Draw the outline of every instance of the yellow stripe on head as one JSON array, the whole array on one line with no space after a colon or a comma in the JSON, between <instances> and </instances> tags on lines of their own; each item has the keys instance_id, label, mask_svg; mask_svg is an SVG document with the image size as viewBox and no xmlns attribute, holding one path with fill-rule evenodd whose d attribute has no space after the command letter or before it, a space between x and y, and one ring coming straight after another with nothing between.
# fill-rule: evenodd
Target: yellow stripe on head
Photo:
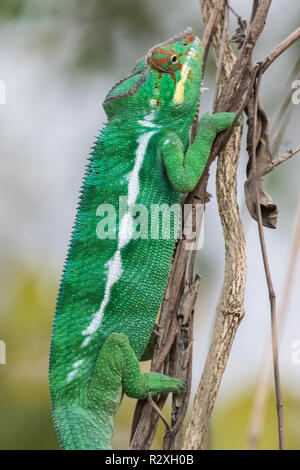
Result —
<instances>
[{"instance_id":1,"label":"yellow stripe on head","mask_svg":"<svg viewBox=\"0 0 300 470\"><path fill-rule=\"evenodd\" d=\"M184 96L185 81L187 79L190 68L186 62L182 67L181 73L181 77L179 81L176 85L175 94L174 92L173 102L176 104L180 104L183 102Z\"/></svg>"}]
</instances>

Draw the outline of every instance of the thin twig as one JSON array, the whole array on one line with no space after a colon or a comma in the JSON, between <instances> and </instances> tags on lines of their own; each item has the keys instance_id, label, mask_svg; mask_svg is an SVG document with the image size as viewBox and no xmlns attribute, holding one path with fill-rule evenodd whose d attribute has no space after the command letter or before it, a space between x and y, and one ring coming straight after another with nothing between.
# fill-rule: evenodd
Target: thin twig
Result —
<instances>
[{"instance_id":1,"label":"thin twig","mask_svg":"<svg viewBox=\"0 0 300 470\"><path fill-rule=\"evenodd\" d=\"M264 358L260 368L255 395L253 402L251 418L247 442L247 448L250 450L254 450L258 448L260 437L262 433L266 406L268 395L272 370L272 344L268 344L264 354ZM300 249L300 202L299 202L293 231L292 242L287 269L285 277L282 299L278 314L278 324L281 328L281 335L291 290L293 282L297 259Z\"/></svg>"},{"instance_id":2,"label":"thin twig","mask_svg":"<svg viewBox=\"0 0 300 470\"><path fill-rule=\"evenodd\" d=\"M278 156L267 166L261 172L257 172L257 174L253 174L252 178L254 179L262 177L274 170L274 168L275 168L288 160L296 154L300 152L300 146L293 150L292 149Z\"/></svg>"},{"instance_id":3,"label":"thin twig","mask_svg":"<svg viewBox=\"0 0 300 470\"><path fill-rule=\"evenodd\" d=\"M278 358L278 347L276 309L276 297L272 281L265 242L264 235L260 202L259 197L258 185L256 185L256 207L259 235L261 248L265 272L268 287L270 303L271 315L272 343L274 375L276 399L277 416L278 424L279 448L280 450L284 449L284 435L283 412L283 408L281 392L279 367ZM262 72L260 71L254 91L254 97L255 101L254 110L253 137L252 152L253 170L255 175L257 175L256 164L256 135L257 115L259 94L259 90L262 76Z\"/></svg>"},{"instance_id":4,"label":"thin twig","mask_svg":"<svg viewBox=\"0 0 300 470\"><path fill-rule=\"evenodd\" d=\"M166 419L162 413L160 409L153 400L151 395L150 395L147 400L151 406L152 406L159 416L165 425L166 428L169 432L170 428L170 427Z\"/></svg>"},{"instance_id":5,"label":"thin twig","mask_svg":"<svg viewBox=\"0 0 300 470\"><path fill-rule=\"evenodd\" d=\"M279 44L264 60L261 64L260 72L263 74L272 63L276 59L287 49L296 41L300 38L300 27L299 27Z\"/></svg>"},{"instance_id":6,"label":"thin twig","mask_svg":"<svg viewBox=\"0 0 300 470\"><path fill-rule=\"evenodd\" d=\"M268 173L272 170L279 165L283 163L292 157L297 153L300 152L300 146L297 147L297 148L293 150L289 150L283 154L277 157L273 161L271 166L268 170L267 173Z\"/></svg>"}]
</instances>

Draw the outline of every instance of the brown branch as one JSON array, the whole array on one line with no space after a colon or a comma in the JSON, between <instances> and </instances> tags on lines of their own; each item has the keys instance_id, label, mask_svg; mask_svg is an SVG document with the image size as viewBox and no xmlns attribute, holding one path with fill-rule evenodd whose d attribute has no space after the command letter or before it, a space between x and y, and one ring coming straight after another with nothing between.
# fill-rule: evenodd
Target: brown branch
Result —
<instances>
[{"instance_id":1,"label":"brown branch","mask_svg":"<svg viewBox=\"0 0 300 470\"><path fill-rule=\"evenodd\" d=\"M261 64L260 73L264 73L271 64L296 41L300 38L300 27L299 27L285 39L265 58Z\"/></svg>"},{"instance_id":2,"label":"brown branch","mask_svg":"<svg viewBox=\"0 0 300 470\"><path fill-rule=\"evenodd\" d=\"M300 152L300 146L297 147L297 148L293 150L289 150L283 154L277 157L273 161L270 167L267 171L267 173L268 173L278 166L286 161L292 157L297 153Z\"/></svg>"},{"instance_id":3,"label":"brown branch","mask_svg":"<svg viewBox=\"0 0 300 470\"><path fill-rule=\"evenodd\" d=\"M272 340L270 346L266 350L263 363L260 369L259 377L252 409L252 413L247 442L248 449L256 449L262 432L263 422L271 373L272 363ZM278 324L282 323L287 304L294 266L299 246L299 236L300 218L298 214L295 234L294 232L293 243L286 278L282 305L281 305L278 316ZM297 39L295 32L278 46L267 57L260 66L260 74L264 73L272 62ZM270 172L276 167L300 151L300 146L297 149L288 151L273 160L258 173L256 169L259 178ZM288 94L280 110L276 122L273 126L273 130L277 127L288 107L291 98ZM288 120L286 117L273 144L274 151L278 147L283 130L287 124ZM290 77L289 81L291 81L296 77L299 66L299 59ZM284 427L280 423L279 428ZM280 440L283 440L281 436Z\"/></svg>"},{"instance_id":4,"label":"brown branch","mask_svg":"<svg viewBox=\"0 0 300 470\"><path fill-rule=\"evenodd\" d=\"M253 171L253 175L251 178L252 180L256 180L256 179L264 176L272 171L278 166L285 162L296 154L300 152L300 146L293 150L292 149L277 157L268 165L255 175Z\"/></svg>"},{"instance_id":5,"label":"brown branch","mask_svg":"<svg viewBox=\"0 0 300 470\"><path fill-rule=\"evenodd\" d=\"M222 152L218 166L217 187L219 209L225 238L226 256L225 277L221 303L219 304L213 339L200 386L205 391L197 393L198 400L203 409L198 415L204 419L203 424L193 420L199 411L195 403L185 442L186 448L200 448L204 442L208 424L224 370L227 363L235 333L244 313L243 304L246 259L243 234L236 202L236 171L240 140L240 129L234 129L234 134L227 145L227 152ZM262 0L256 3L256 9L239 56L236 60L228 36L224 34L226 38L226 46L223 53L224 59L222 66L223 88L217 104L218 111L242 111L249 98L249 87L257 75L251 64L252 51L259 36L263 29L271 0ZM186 239L178 242L168 284L160 315L160 324L162 328L162 335L158 338L156 351L152 363L152 370L161 371L170 375L176 375L176 365L174 361L178 342L174 344L177 331L179 339L183 320L176 314L182 304L181 297L185 290L184 280L189 253L186 247ZM131 449L149 449L156 429L158 417L157 412L146 402L138 402L133 423L131 445ZM191 203L195 206L199 201L204 204L210 164L220 152L229 133L223 132L215 140L207 166L197 187L186 199L186 203ZM173 409L178 410L173 414L172 427L165 437L165 447L170 448L178 448L182 424L182 415L180 409L173 400ZM215 55L220 56L223 15L222 20L215 25L207 36L207 48L212 40ZM215 0L201 0L204 20L207 25L215 6L219 6L222 2ZM166 396L160 396L155 402L160 409L165 402ZM243 102L243 96L248 89L248 93ZM192 135L197 126L195 120ZM173 429L170 446L170 433ZM190 374L190 365L186 369ZM188 274L191 278L192 268ZM182 407L186 408L187 400Z\"/></svg>"},{"instance_id":6,"label":"brown branch","mask_svg":"<svg viewBox=\"0 0 300 470\"><path fill-rule=\"evenodd\" d=\"M206 27L205 32L202 39L203 48L206 50L206 56L208 52L208 47L214 29L216 25L217 20L224 6L225 0L216 0L215 4Z\"/></svg>"},{"instance_id":7,"label":"brown branch","mask_svg":"<svg viewBox=\"0 0 300 470\"><path fill-rule=\"evenodd\" d=\"M212 341L208 356L195 401L190 422L186 433L185 448L190 449L202 448L207 431L209 421L220 383L229 355L235 333L243 315L243 300L245 272L237 267L239 262L243 263L243 256L237 256L239 241L243 246L243 235L234 239L234 228L230 224L230 212L235 201L236 194L227 202L228 193L232 196L232 185L227 187L230 171L234 171L235 165L231 166L233 159L228 166L224 160L222 165L220 156L218 164L219 177L218 175L219 193L222 197L218 197L218 202L223 225L226 247L226 263L225 278L221 303L219 307ZM263 28L268 11L271 2L267 1L255 2L252 15L252 21L240 55L235 63L229 76L225 72L226 85L219 100L219 110L235 109L243 94L249 85L249 73L250 61L253 48ZM236 283L240 288L237 305L230 305L233 291L236 295ZM220 45L220 36L215 35L214 49L216 56ZM237 155L237 148L240 141L236 141L234 147L228 150L229 156ZM201 0L203 14L212 2ZM277 389L280 393L278 368L275 367ZM237 231L240 227L240 221L237 211ZM276 332L273 321L273 339ZM280 414L280 406L277 406L278 414ZM282 425L280 425L280 432L282 437ZM226 187L227 191L221 191ZM232 62L228 61L229 67Z\"/></svg>"},{"instance_id":8,"label":"brown branch","mask_svg":"<svg viewBox=\"0 0 300 470\"><path fill-rule=\"evenodd\" d=\"M176 313L179 309L181 297L184 291L186 267L190 251L186 247L187 242L184 238L178 242L170 274L165 296L162 304L159 322L162 328L162 334L157 341L157 345L151 365L151 370L165 373L172 375L175 368L173 362L167 359L178 330L178 318ZM155 414L148 403L144 402L138 402L133 421L132 428L130 449L148 449L153 439L157 424L157 414ZM195 191L188 196L186 203L191 204L194 208L198 204L204 203L206 199L206 190L208 175L208 168L213 159L211 159ZM204 34L206 49L208 49L214 26L212 21ZM160 397L156 403L159 407L163 406L166 400L166 395ZM191 368L191 363L186 369L186 378L187 384L191 379L190 375ZM190 391L189 386L185 398L185 406L187 407ZM224 2L218 1L215 2L217 10L219 11ZM181 430L176 430L175 439L178 444L179 441L178 436ZM222 137L218 143L219 150L223 143ZM190 320L191 326L193 321L193 315L191 314ZM214 17L216 22L218 18L217 13ZM183 420L180 416L180 428ZM191 133L193 139L193 127ZM178 333L180 337L180 327ZM196 301L196 292L194 296Z\"/></svg>"},{"instance_id":9,"label":"brown branch","mask_svg":"<svg viewBox=\"0 0 300 470\"><path fill-rule=\"evenodd\" d=\"M265 242L263 228L261 208L259 196L258 185L256 185L256 209L259 233L260 242L264 266L266 278L269 294L271 315L272 344L274 375L277 413L278 427L279 445L279 449L284 449L284 436L283 413L283 408L281 392L279 367L278 356L278 341L276 311L276 297L272 281ZM253 131L252 160L254 174L257 175L256 164L256 131L259 91L262 76L262 72L260 72L257 79L257 83L254 90L254 97L255 101Z\"/></svg>"},{"instance_id":10,"label":"brown branch","mask_svg":"<svg viewBox=\"0 0 300 470\"><path fill-rule=\"evenodd\" d=\"M198 449L203 447L208 430L209 422L221 381L229 356L234 337L240 322L244 314L243 304L246 274L246 252L244 236L238 210L236 188L236 176L241 139L241 129L236 127L224 150L220 154L218 162L217 179L217 193L219 210L224 233L226 252L225 277L221 299L217 311L217 315L212 339L207 359L195 399L191 416L186 433L184 447L186 449ZM235 100L236 93L235 80L232 71L236 60L232 50L229 37L227 32L225 54L222 77L223 89L219 103L218 111L226 111L232 103L226 103L227 95L234 97L235 109L243 109L249 97L249 94L241 105L241 96L239 100ZM221 43L224 36L221 23L219 24L214 39L213 45L215 58L220 56ZM213 5L213 1L201 0L204 21L208 20L209 10ZM248 82L254 80L256 71L249 74L249 68L247 64ZM211 157L216 153L213 148ZM213 147L217 146L217 138Z\"/></svg>"},{"instance_id":11,"label":"brown branch","mask_svg":"<svg viewBox=\"0 0 300 470\"><path fill-rule=\"evenodd\" d=\"M212 339L208 355L195 400L185 439L184 449L193 450L203 448L208 429L210 419L223 374L229 357L235 334L244 314L243 303L246 274L246 252L242 226L240 221L236 199L236 175L241 138L240 130L236 130L218 160L217 193L219 209L222 222L226 246L226 263L224 285L221 300L219 305Z\"/></svg>"},{"instance_id":12,"label":"brown branch","mask_svg":"<svg viewBox=\"0 0 300 470\"><path fill-rule=\"evenodd\" d=\"M221 40L221 44L219 54L217 65L216 82L213 101L213 105L212 109L214 114L217 110L217 102L219 91L221 80L222 69L222 65L224 60L226 44L226 35L228 34L229 16L229 11L227 3L224 6L224 18L222 36Z\"/></svg>"},{"instance_id":13,"label":"brown branch","mask_svg":"<svg viewBox=\"0 0 300 470\"><path fill-rule=\"evenodd\" d=\"M212 38L213 32L217 23L218 18L221 12L225 2L225 0L216 0L216 4L207 24L202 40L202 44L204 51L203 57L202 72L202 77L204 76L204 72L206 65L207 60L208 52ZM201 92L200 94L197 111L194 118L191 129L191 136L190 143L191 145L194 141L197 133L200 107Z\"/></svg>"},{"instance_id":14,"label":"brown branch","mask_svg":"<svg viewBox=\"0 0 300 470\"><path fill-rule=\"evenodd\" d=\"M267 15L271 4L271 0L263 0L259 2L252 22L250 26L244 43L241 49L239 56L235 61L228 79L230 86L225 86L219 101L219 108L228 110L235 109L240 101L246 90L248 89L250 76L249 75L249 69L251 66L251 58L254 47L260 35L263 30ZM201 0L201 4L203 7L203 0ZM211 0L206 3L210 4Z\"/></svg>"},{"instance_id":15,"label":"brown branch","mask_svg":"<svg viewBox=\"0 0 300 470\"><path fill-rule=\"evenodd\" d=\"M186 281L181 303L178 313L178 333L169 358L169 363L174 365L173 370L174 375L186 382L187 389L185 393L178 395L173 395L172 402L172 427L164 436L164 450L177 449L181 449L182 445L183 422L188 409L192 378L192 363L193 341L193 316L195 303L199 289L200 277L196 275L196 279L192 283Z\"/></svg>"},{"instance_id":16,"label":"brown branch","mask_svg":"<svg viewBox=\"0 0 300 470\"><path fill-rule=\"evenodd\" d=\"M167 430L170 430L170 427L166 419L162 413L160 409L153 400L151 395L148 398L148 402L153 408L157 413L165 425Z\"/></svg>"}]
</instances>

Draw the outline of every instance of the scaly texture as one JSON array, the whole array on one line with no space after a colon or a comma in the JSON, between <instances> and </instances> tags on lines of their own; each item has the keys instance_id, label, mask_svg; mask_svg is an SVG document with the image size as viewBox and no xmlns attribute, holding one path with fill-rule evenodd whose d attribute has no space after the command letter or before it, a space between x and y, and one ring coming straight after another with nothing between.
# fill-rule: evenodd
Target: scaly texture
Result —
<instances>
[{"instance_id":1,"label":"scaly texture","mask_svg":"<svg viewBox=\"0 0 300 470\"><path fill-rule=\"evenodd\" d=\"M107 96L103 105L109 120L94 146L84 180L80 202L57 301L51 348L49 377L54 423L63 449L108 449L113 432L113 418L120 404L123 393L138 399L164 392L180 393L185 387L181 380L154 373L142 374L138 364L147 348L166 285L173 255L177 222L171 218L169 235L151 218L156 209L180 204L180 194L191 191L198 181L205 167L212 143L217 133L230 126L234 117L233 113L207 114L200 120L197 138L188 150L189 130L196 111L201 83L202 49L200 41L190 28L179 35L151 49L143 60L137 64L131 75L117 83Z\"/></svg>"}]
</instances>

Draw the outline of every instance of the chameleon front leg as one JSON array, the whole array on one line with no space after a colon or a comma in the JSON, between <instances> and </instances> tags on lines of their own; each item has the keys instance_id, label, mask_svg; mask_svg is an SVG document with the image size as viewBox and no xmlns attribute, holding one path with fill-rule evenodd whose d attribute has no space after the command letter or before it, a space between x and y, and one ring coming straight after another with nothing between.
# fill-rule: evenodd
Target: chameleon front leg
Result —
<instances>
[{"instance_id":1,"label":"chameleon front leg","mask_svg":"<svg viewBox=\"0 0 300 470\"><path fill-rule=\"evenodd\" d=\"M214 114L206 113L199 122L197 135L193 143L184 155L183 145L179 137L174 132L164 133L159 143L159 148L166 170L169 179L173 187L180 193L187 193L193 190L198 182L204 170L209 157L212 145L215 138L218 133L230 127L235 117L235 113L222 113Z\"/></svg>"}]
</instances>

